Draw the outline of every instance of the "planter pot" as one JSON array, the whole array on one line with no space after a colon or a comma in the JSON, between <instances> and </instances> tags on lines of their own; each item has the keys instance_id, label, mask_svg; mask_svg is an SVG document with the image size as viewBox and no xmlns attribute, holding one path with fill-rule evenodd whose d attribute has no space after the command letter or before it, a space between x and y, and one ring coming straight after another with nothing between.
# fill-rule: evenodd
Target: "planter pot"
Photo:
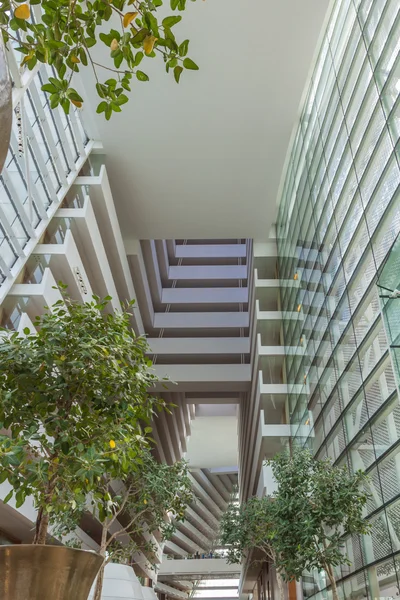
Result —
<instances>
[{"instance_id":1,"label":"planter pot","mask_svg":"<svg viewBox=\"0 0 400 600\"><path fill-rule=\"evenodd\" d=\"M12 118L12 107L11 84L6 56L6 52L1 33L0 34L0 172L1 172L7 155L10 137Z\"/></svg>"},{"instance_id":2,"label":"planter pot","mask_svg":"<svg viewBox=\"0 0 400 600\"><path fill-rule=\"evenodd\" d=\"M91 586L103 562L103 558L95 553L58 546L12 545L14 546L0 546L0 600L87 600Z\"/></svg>"},{"instance_id":3,"label":"planter pot","mask_svg":"<svg viewBox=\"0 0 400 600\"><path fill-rule=\"evenodd\" d=\"M142 587L132 567L124 565L109 563L105 568L102 596L101 595L102 600L144 600L142 591ZM94 587L93 585L89 598L91 600L93 597Z\"/></svg>"}]
</instances>

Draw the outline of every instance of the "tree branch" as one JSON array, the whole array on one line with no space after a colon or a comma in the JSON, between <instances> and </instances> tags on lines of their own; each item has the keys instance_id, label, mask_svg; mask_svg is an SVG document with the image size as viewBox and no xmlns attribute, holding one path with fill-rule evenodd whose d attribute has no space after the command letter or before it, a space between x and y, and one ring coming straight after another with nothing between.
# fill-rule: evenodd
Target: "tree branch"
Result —
<instances>
[{"instance_id":1,"label":"tree branch","mask_svg":"<svg viewBox=\"0 0 400 600\"><path fill-rule=\"evenodd\" d=\"M106 548L110 545L113 540L119 535L125 533L130 536L129 531L130 527L132 526L134 522L138 520L141 516L147 512L147 509L140 512L132 518L128 525L122 528L118 531L112 534L108 540L106 544Z\"/></svg>"}]
</instances>

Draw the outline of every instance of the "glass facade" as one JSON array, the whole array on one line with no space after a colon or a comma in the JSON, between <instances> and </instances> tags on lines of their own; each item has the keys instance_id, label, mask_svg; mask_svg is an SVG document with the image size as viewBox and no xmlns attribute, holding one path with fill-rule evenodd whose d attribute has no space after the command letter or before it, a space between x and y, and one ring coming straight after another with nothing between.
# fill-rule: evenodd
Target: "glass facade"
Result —
<instances>
[{"instance_id":1,"label":"glass facade","mask_svg":"<svg viewBox=\"0 0 400 600\"><path fill-rule=\"evenodd\" d=\"M372 524L371 535L344 539L344 545L353 565L338 568L339 594L344 598L392 598L400 594L400 408L394 354L391 348L378 280L385 260L400 230L400 107L400 4L398 0L338 0L334 5L311 81L288 165L281 199L277 228L280 280L286 280L281 289L284 344L292 349L285 359L285 377L289 387L288 413L295 442L310 445L318 459L329 455L336 464L346 464L352 469L363 469L369 473L371 497L366 516ZM324 573L307 573L302 581L305 597L329 598L331 594ZM392 300L393 310L400 310L399 300ZM399 285L400 275L398 271L395 287Z\"/></svg>"},{"instance_id":2,"label":"glass facade","mask_svg":"<svg viewBox=\"0 0 400 600\"><path fill-rule=\"evenodd\" d=\"M24 250L29 241L36 236L35 230L43 220L47 220L49 207L63 199L76 174L77 165L86 158L89 139L84 129L79 110L73 108L67 117L61 107L51 111L48 95L41 90L42 85L47 82L52 73L50 69L42 66L30 83L19 109L22 115L23 131L27 141L23 152L20 152L18 119L14 117L8 155L0 179L0 286L6 278L19 257L24 257ZM29 200L31 195L31 207Z\"/></svg>"}]
</instances>

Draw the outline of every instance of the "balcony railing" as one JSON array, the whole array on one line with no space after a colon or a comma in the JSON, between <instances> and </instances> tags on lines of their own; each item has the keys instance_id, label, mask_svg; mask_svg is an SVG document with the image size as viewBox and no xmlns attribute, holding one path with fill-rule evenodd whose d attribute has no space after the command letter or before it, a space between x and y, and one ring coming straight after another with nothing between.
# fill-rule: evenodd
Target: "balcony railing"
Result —
<instances>
[{"instance_id":1,"label":"balcony railing","mask_svg":"<svg viewBox=\"0 0 400 600\"><path fill-rule=\"evenodd\" d=\"M4 168L0 176L0 302L2 301L42 234L82 168L93 144L89 139L82 121L80 111L72 107L68 117L61 108L50 109L48 95L40 89L47 82L52 69L44 65L29 71L19 68L17 54L9 49L8 57L13 83L13 103L14 115L9 150Z\"/></svg>"}]
</instances>

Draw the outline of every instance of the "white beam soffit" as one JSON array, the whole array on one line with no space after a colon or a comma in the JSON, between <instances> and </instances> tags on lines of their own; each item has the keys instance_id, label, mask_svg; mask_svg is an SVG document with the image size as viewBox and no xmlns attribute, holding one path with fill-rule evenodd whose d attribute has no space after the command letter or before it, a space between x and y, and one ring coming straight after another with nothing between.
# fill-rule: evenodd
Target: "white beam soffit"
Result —
<instances>
[{"instance_id":1,"label":"white beam soffit","mask_svg":"<svg viewBox=\"0 0 400 600\"><path fill-rule=\"evenodd\" d=\"M255 0L252 8L258 19L243 20L243 3L238 0L221 0L217 3L201 2L189 4L182 22L176 29L177 36L190 39L190 54L200 67L197 73L185 73L178 87L158 61L146 61L145 69L152 82L139 88L121 114L114 114L110 123L94 111L98 103L92 73L85 69L86 111L90 110L107 154L107 162L124 235L139 239L220 238L245 237L263 239L274 221L276 197L286 153L305 83L329 0L305 0L300 3L289 0ZM221 22L234 39L241 39L241 51L235 54L226 44L218 44L218 53L210 40L219 40ZM96 45L97 62L108 64L108 48ZM148 134L150 130L156 132L156 137ZM134 124L134 131L126 123Z\"/></svg>"}]
</instances>

